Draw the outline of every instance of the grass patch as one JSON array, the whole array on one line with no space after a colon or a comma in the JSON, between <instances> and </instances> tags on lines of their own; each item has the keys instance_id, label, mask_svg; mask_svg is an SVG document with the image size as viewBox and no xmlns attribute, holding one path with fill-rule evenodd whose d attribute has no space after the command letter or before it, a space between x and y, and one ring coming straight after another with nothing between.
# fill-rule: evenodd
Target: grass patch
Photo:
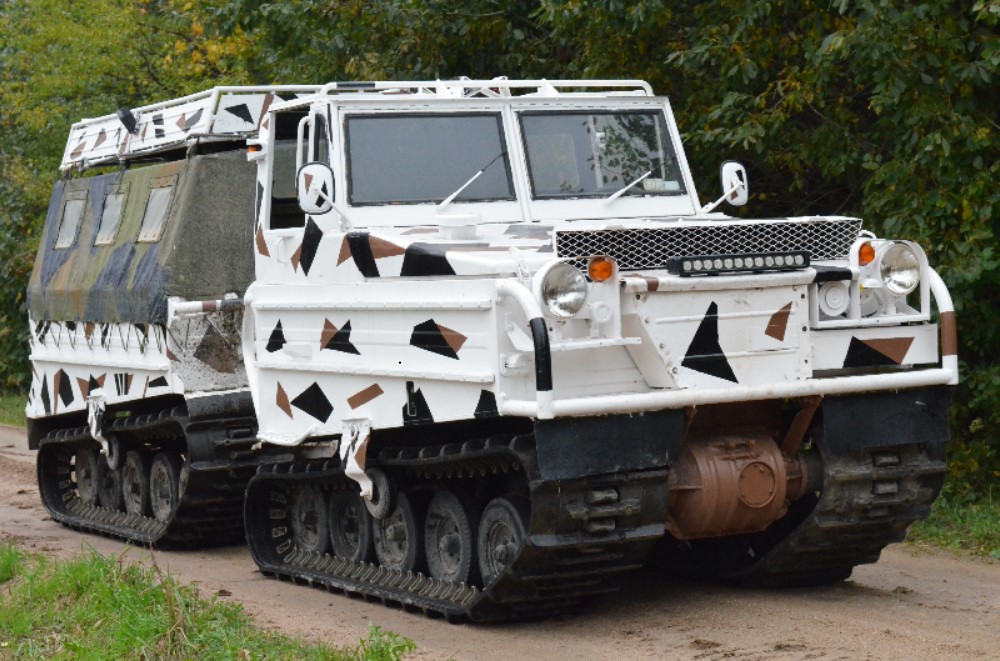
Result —
<instances>
[{"instance_id":1,"label":"grass patch","mask_svg":"<svg viewBox=\"0 0 1000 661\"><path fill-rule=\"evenodd\" d=\"M27 399L26 395L19 393L4 392L0 394L0 424L22 427L25 427L25 407Z\"/></svg>"},{"instance_id":2,"label":"grass patch","mask_svg":"<svg viewBox=\"0 0 1000 661\"><path fill-rule=\"evenodd\" d=\"M99 555L95 550L67 561L56 561L41 555L26 554L10 544L0 544L0 658L55 659L87 658L178 659L307 659L397 661L416 649L412 641L373 626L368 637L354 647L340 648L307 643L255 628L240 605L204 599L197 592L153 568L127 563L120 557Z\"/></svg>"},{"instance_id":3,"label":"grass patch","mask_svg":"<svg viewBox=\"0 0 1000 661\"><path fill-rule=\"evenodd\" d=\"M991 493L981 496L962 497L949 493L947 488L932 506L931 514L928 519L914 523L908 530L908 540L958 550L966 551L978 555L1000 559L1000 503L994 500Z\"/></svg>"}]
</instances>

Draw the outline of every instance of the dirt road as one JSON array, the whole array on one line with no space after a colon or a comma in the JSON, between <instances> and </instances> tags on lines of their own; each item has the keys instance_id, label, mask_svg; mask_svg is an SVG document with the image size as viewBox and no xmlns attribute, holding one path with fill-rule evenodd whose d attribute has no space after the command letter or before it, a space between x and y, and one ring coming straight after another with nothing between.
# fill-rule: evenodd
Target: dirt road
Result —
<instances>
[{"instance_id":1,"label":"dirt road","mask_svg":"<svg viewBox=\"0 0 1000 661\"><path fill-rule=\"evenodd\" d=\"M857 569L850 581L824 588L775 591L745 591L680 580L646 570L632 577L623 591L595 605L588 614L503 626L454 625L359 600L262 577L244 547L187 552L156 553L156 561L187 582L197 583L208 594L220 593L238 601L266 627L336 644L352 644L366 635L370 622L414 639L424 659L680 659L1000 659L1000 563L955 557L938 552L919 553L898 545L885 550L881 562ZM23 430L0 427L0 539L16 537L28 548L65 556L89 545L105 553L122 553L126 545L109 539L76 533L52 522L40 504L35 481L33 453L26 451ZM149 551L130 549L129 557L148 560Z\"/></svg>"}]
</instances>

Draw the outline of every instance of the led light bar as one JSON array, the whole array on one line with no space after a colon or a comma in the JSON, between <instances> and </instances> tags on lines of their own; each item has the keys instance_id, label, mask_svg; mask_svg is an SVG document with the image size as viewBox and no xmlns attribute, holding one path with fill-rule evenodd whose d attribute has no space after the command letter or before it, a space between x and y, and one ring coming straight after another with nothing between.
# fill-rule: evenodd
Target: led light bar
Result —
<instances>
[{"instance_id":1,"label":"led light bar","mask_svg":"<svg viewBox=\"0 0 1000 661\"><path fill-rule=\"evenodd\" d=\"M714 275L749 272L755 273L764 272L798 270L810 266L810 253L806 251L787 251L762 253L714 255L683 257L675 257L668 259L667 270L672 274L681 276Z\"/></svg>"}]
</instances>

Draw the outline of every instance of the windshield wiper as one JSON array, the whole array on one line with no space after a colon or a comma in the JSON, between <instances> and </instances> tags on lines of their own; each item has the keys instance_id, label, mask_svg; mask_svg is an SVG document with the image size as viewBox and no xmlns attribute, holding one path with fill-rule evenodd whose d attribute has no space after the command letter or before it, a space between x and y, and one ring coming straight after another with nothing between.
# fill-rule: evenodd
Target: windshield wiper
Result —
<instances>
[{"instance_id":1,"label":"windshield wiper","mask_svg":"<svg viewBox=\"0 0 1000 661\"><path fill-rule=\"evenodd\" d=\"M504 150L494 158L455 191L443 200L437 207L437 212L439 213L450 204L467 188L473 183L495 162L508 153Z\"/></svg>"},{"instance_id":2,"label":"windshield wiper","mask_svg":"<svg viewBox=\"0 0 1000 661\"><path fill-rule=\"evenodd\" d=\"M642 175L605 199L604 204L611 204L635 186L644 180L652 174L653 170L651 168Z\"/></svg>"}]
</instances>

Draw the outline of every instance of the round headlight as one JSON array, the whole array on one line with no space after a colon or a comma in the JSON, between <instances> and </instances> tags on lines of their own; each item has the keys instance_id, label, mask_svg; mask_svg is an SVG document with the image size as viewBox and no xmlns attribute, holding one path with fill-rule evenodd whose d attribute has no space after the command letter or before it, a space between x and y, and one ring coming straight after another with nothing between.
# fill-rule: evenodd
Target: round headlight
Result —
<instances>
[{"instance_id":1,"label":"round headlight","mask_svg":"<svg viewBox=\"0 0 1000 661\"><path fill-rule=\"evenodd\" d=\"M587 283L582 273L576 268L568 264L560 262L555 264L547 270L541 282L540 291L542 302L554 316L568 318L577 314L583 308L587 294Z\"/></svg>"},{"instance_id":2,"label":"round headlight","mask_svg":"<svg viewBox=\"0 0 1000 661\"><path fill-rule=\"evenodd\" d=\"M879 263L879 274L886 288L893 293L899 295L904 295L913 291L919 283L920 273L920 262L914 251L906 245L899 243L895 243L884 252Z\"/></svg>"}]
</instances>

